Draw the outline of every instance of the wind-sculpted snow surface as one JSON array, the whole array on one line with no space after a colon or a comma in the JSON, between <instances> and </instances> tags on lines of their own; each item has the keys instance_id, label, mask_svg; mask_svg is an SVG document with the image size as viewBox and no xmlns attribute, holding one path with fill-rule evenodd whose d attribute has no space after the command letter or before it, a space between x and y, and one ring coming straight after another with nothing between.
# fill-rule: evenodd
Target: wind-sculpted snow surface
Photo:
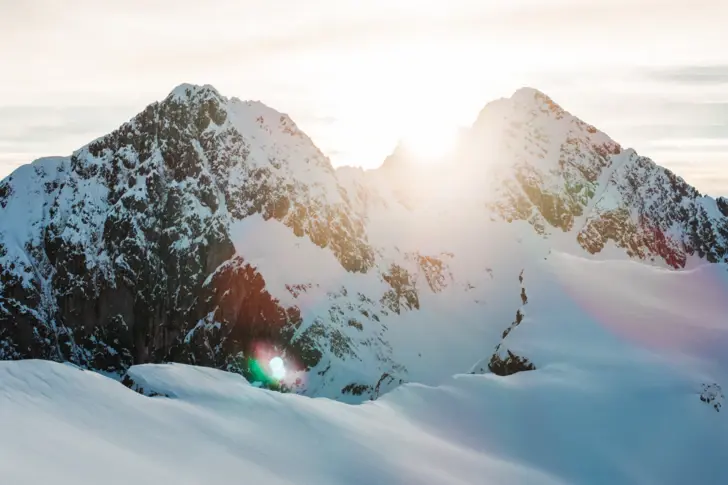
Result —
<instances>
[{"instance_id":1,"label":"wind-sculpted snow surface","mask_svg":"<svg viewBox=\"0 0 728 485\"><path fill-rule=\"evenodd\" d=\"M379 170L336 169L289 117L259 103L225 98L210 86L182 85L113 132L64 157L44 158L22 167L0 183L0 359L40 358L62 361L124 377L134 364L180 362L237 372L262 384L307 395L357 402L376 398L407 381L435 385L460 372L494 370L502 374L542 367L548 360L521 341L558 325L577 325L596 306L559 321L560 306L539 307L545 300L578 306L580 299L562 295L547 264L569 254L666 268L664 274L726 259L728 202L703 196L679 178L566 112L542 93L528 88L486 106L471 128L462 131L457 151L440 165L422 166L398 148ZM712 310L685 302L690 310L665 325L683 329L686 321L722 318ZM281 356L288 372L282 382L266 382L269 360ZM621 315L627 328L635 315ZM671 298L660 289L652 298ZM626 287L617 274L612 285Z\"/></svg>"},{"instance_id":2,"label":"wind-sculpted snow surface","mask_svg":"<svg viewBox=\"0 0 728 485\"><path fill-rule=\"evenodd\" d=\"M692 381L651 364L631 368L619 365L610 369L581 370L569 365L555 365L505 378L492 375L459 375L436 387L407 383L377 401L355 405L274 392L249 386L240 375L176 364L131 367L133 375L159 392L155 398L143 395L99 374L47 361L0 362L0 472L4 481L15 485L56 484L236 484L242 481L259 484L463 484L486 483L624 485L653 483L681 485L686 483L721 484L727 482L728 419L698 399L699 390Z\"/></svg>"}]
</instances>

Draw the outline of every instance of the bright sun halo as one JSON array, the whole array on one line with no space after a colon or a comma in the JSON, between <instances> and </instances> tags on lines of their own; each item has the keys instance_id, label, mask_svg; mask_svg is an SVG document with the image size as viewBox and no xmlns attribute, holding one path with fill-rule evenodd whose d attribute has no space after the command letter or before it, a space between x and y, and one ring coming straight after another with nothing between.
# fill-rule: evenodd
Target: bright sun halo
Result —
<instances>
[{"instance_id":1,"label":"bright sun halo","mask_svg":"<svg viewBox=\"0 0 728 485\"><path fill-rule=\"evenodd\" d=\"M439 161L448 155L454 150L456 143L456 130L447 128L430 126L432 127L421 127L404 136L403 140L403 144L407 151L413 155L417 160L423 163L431 163Z\"/></svg>"},{"instance_id":2,"label":"bright sun halo","mask_svg":"<svg viewBox=\"0 0 728 485\"><path fill-rule=\"evenodd\" d=\"M286 371L285 366L283 361L280 357L276 356L270 360L269 365L273 379L280 380L285 377Z\"/></svg>"}]
</instances>

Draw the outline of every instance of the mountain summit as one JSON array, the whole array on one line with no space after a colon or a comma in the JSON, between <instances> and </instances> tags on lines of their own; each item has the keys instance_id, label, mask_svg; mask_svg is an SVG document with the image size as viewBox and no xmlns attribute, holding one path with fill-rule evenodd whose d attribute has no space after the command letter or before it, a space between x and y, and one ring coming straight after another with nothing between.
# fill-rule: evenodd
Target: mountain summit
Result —
<instances>
[{"instance_id":1,"label":"mountain summit","mask_svg":"<svg viewBox=\"0 0 728 485\"><path fill-rule=\"evenodd\" d=\"M391 159L379 170L336 169L289 117L260 103L225 98L212 87L183 84L111 133L84 146L68 157L44 158L18 169L0 184L0 359L39 358L72 362L83 367L123 375L131 365L153 362L181 362L242 372L249 380L269 384L269 361L279 356L286 364L285 387L301 393L355 401L374 397L407 380L436 383L440 377L475 369L483 356L493 372L508 373L541 365L533 356L519 356L508 346L509 334L521 323L529 297L529 269L556 251L598 259L606 252L668 269L682 269L698 262L725 262L728 245L728 203L702 195L670 171L625 148L570 114L541 92L527 88L485 107L448 164L415 171Z\"/></svg>"}]
</instances>

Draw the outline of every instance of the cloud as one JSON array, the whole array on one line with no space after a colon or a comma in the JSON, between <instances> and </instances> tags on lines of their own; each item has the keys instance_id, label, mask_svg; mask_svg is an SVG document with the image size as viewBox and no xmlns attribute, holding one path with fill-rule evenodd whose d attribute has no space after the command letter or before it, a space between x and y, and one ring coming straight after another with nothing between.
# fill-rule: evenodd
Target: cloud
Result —
<instances>
[{"instance_id":1,"label":"cloud","mask_svg":"<svg viewBox=\"0 0 728 485\"><path fill-rule=\"evenodd\" d=\"M485 102L528 84L543 90L570 111L644 154L663 153L676 160L699 150L716 157L716 148L649 146L651 140L715 139L728 135L720 130L728 124L728 55L722 45L728 2L721 0L665 1L651 0L401 0L218 1L170 0L127 0L123 2L74 1L74 9L54 0L0 1L0 64L3 68L0 98L0 152L30 156L66 153L110 131L181 82L212 83L224 94L259 100L289 114L315 140L339 160L383 159L406 114L437 99L450 99L440 118L445 122L473 117ZM645 69L661 63L669 67Z\"/></svg>"},{"instance_id":2,"label":"cloud","mask_svg":"<svg viewBox=\"0 0 728 485\"><path fill-rule=\"evenodd\" d=\"M115 129L136 113L137 109L130 106L67 106L63 107L24 105L0 106L0 178L19 166L42 156L57 155L66 155L97 138Z\"/></svg>"},{"instance_id":3,"label":"cloud","mask_svg":"<svg viewBox=\"0 0 728 485\"><path fill-rule=\"evenodd\" d=\"M666 148L678 151L682 150L691 151L699 150L706 151L711 151L724 152L728 151L728 138L657 138L649 141L647 145L660 148Z\"/></svg>"},{"instance_id":4,"label":"cloud","mask_svg":"<svg viewBox=\"0 0 728 485\"><path fill-rule=\"evenodd\" d=\"M674 124L661 123L659 120L648 124L639 124L625 123L620 126L620 130L629 131L636 138L641 138L655 140L665 139L670 140L695 139L718 139L724 136L728 136L725 125L719 124L707 124L698 122L694 123L678 124Z\"/></svg>"},{"instance_id":5,"label":"cloud","mask_svg":"<svg viewBox=\"0 0 728 485\"><path fill-rule=\"evenodd\" d=\"M655 80L676 83L699 84L728 84L728 64L719 64L715 65L697 65L655 69L647 74Z\"/></svg>"},{"instance_id":6,"label":"cloud","mask_svg":"<svg viewBox=\"0 0 728 485\"><path fill-rule=\"evenodd\" d=\"M702 192L714 197L721 196L728 196L728 175L722 167L728 159L728 152L723 154L723 163L721 163L719 158L712 161L704 160L700 160L698 153L692 156L699 157L692 160L667 159L665 163L657 162L661 165L669 169Z\"/></svg>"}]
</instances>

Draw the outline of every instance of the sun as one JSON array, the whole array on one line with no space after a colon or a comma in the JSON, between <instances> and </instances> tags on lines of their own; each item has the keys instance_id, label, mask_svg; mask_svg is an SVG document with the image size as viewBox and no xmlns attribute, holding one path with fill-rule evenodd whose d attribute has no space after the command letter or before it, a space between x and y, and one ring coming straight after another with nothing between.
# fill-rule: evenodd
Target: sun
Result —
<instances>
[{"instance_id":1,"label":"sun","mask_svg":"<svg viewBox=\"0 0 728 485\"><path fill-rule=\"evenodd\" d=\"M273 379L280 380L284 378L286 374L285 364L281 357L276 356L270 360L269 365Z\"/></svg>"},{"instance_id":2,"label":"sun","mask_svg":"<svg viewBox=\"0 0 728 485\"><path fill-rule=\"evenodd\" d=\"M453 153L456 147L457 139L457 132L455 128L432 125L422 126L417 127L402 137L402 143L407 152L411 154L416 161L420 163L436 163L443 160Z\"/></svg>"}]
</instances>

